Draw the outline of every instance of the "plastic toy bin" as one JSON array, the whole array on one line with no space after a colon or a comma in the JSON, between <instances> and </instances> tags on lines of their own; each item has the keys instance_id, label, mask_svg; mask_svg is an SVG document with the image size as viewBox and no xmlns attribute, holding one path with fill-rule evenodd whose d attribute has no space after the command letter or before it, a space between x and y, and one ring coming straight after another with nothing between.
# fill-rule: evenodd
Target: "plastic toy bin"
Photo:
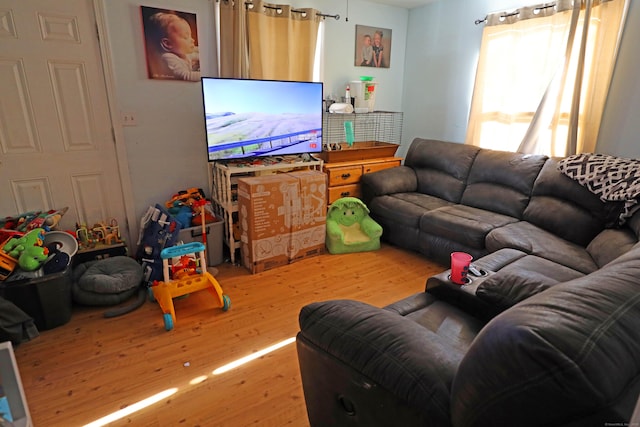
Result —
<instances>
[{"instance_id":1,"label":"plastic toy bin","mask_svg":"<svg viewBox=\"0 0 640 427\"><path fill-rule=\"evenodd\" d=\"M223 263L223 238L224 224L222 220L218 218L216 222L207 223L205 226L205 231L207 235L206 241L207 266L215 266ZM203 234L201 225L197 226L186 228L180 230L178 239L186 243L203 241L202 234Z\"/></svg>"},{"instance_id":2,"label":"plastic toy bin","mask_svg":"<svg viewBox=\"0 0 640 427\"><path fill-rule=\"evenodd\" d=\"M0 296L11 302L34 319L34 323L39 330L47 330L65 324L70 320L72 311L71 278L72 267L68 265L65 271L53 273L36 278L0 282Z\"/></svg>"}]
</instances>

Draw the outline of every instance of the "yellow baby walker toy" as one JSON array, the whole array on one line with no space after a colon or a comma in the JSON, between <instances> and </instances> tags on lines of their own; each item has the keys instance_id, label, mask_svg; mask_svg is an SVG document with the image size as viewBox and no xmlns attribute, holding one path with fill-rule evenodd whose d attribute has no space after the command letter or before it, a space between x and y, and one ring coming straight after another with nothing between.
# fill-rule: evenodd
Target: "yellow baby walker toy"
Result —
<instances>
[{"instance_id":1,"label":"yellow baby walker toy","mask_svg":"<svg viewBox=\"0 0 640 427\"><path fill-rule=\"evenodd\" d=\"M161 256L163 264L163 282L157 281L149 288L149 296L152 301L158 301L163 313L165 328L168 331L172 330L176 320L173 299L182 296L205 289L215 296L223 311L227 311L231 306L230 298L223 291L216 279L206 270L205 251L205 244L198 242L193 242L185 244L166 248L161 251ZM196 254L196 261L190 255ZM176 258L180 261L168 262Z\"/></svg>"}]
</instances>

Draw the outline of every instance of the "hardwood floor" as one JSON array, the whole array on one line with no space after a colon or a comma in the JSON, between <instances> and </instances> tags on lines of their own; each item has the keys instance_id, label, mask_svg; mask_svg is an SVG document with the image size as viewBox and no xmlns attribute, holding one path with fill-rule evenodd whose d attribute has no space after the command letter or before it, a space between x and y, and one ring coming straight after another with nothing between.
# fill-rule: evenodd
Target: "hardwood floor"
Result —
<instances>
[{"instance_id":1,"label":"hardwood floor","mask_svg":"<svg viewBox=\"0 0 640 427\"><path fill-rule=\"evenodd\" d=\"M176 324L172 331L165 331L161 311L157 304L148 302L132 313L109 319L102 317L105 308L75 307L71 322L49 331L42 331L40 337L16 347L16 355L32 418L36 427L69 427L86 425L120 410L133 411L107 426L308 426L295 345L289 344L240 367L218 375L211 373L217 368L296 335L298 314L301 307L314 301L345 298L358 300L381 306L423 290L427 278L446 269L417 254L383 244L379 251L344 255L322 255L252 276L244 268L226 264L219 266L216 278L233 303L228 313L221 310L208 292L197 292L175 302ZM158 402L136 411L134 404L166 391Z\"/></svg>"}]
</instances>

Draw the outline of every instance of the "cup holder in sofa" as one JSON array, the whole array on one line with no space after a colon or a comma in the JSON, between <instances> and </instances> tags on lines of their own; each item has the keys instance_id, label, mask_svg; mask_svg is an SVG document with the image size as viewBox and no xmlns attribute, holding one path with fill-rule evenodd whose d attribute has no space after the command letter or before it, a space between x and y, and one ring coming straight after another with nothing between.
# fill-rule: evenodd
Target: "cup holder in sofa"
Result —
<instances>
[{"instance_id":1,"label":"cup holder in sofa","mask_svg":"<svg viewBox=\"0 0 640 427\"><path fill-rule=\"evenodd\" d=\"M464 283L463 284L459 284L452 281L451 279L451 275L449 274L447 274L447 280L452 283L458 286L463 286L471 284L473 280L469 277L468 276L463 279Z\"/></svg>"}]
</instances>

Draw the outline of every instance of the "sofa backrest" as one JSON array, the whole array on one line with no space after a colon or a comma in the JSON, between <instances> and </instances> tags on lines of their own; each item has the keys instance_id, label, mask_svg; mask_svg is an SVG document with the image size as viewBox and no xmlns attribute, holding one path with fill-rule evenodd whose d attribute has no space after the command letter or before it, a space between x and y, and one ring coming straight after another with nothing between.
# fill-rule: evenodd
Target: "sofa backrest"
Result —
<instances>
[{"instance_id":1,"label":"sofa backrest","mask_svg":"<svg viewBox=\"0 0 640 427\"><path fill-rule=\"evenodd\" d=\"M523 212L529 201L534 182L546 160L547 156L525 154L491 150L482 150L477 155L471 168L461 200L462 204L518 218L522 217Z\"/></svg>"},{"instance_id":2,"label":"sofa backrest","mask_svg":"<svg viewBox=\"0 0 640 427\"><path fill-rule=\"evenodd\" d=\"M412 168L415 172L418 181L417 192L437 197L451 202L458 203L466 186L467 177L476 156L481 149L470 145L416 138L412 143L405 157L404 165Z\"/></svg>"},{"instance_id":3,"label":"sofa backrest","mask_svg":"<svg viewBox=\"0 0 640 427\"><path fill-rule=\"evenodd\" d=\"M415 171L418 192L440 198L453 203L459 203L522 219L571 242L585 247L605 228L614 224L622 204L602 201L594 194L574 180L561 173L557 168L559 159L542 156L490 150L464 144L416 138L412 143L407 153L404 164ZM635 218L634 222L636 234L640 234L640 219Z\"/></svg>"},{"instance_id":4,"label":"sofa backrest","mask_svg":"<svg viewBox=\"0 0 640 427\"><path fill-rule=\"evenodd\" d=\"M616 205L602 202L599 197L575 181L560 172L557 167L558 159L547 160L535 182L531 199L523 214L523 219L535 225L569 241L586 247L593 238L604 229L607 223L615 221L611 214L615 211Z\"/></svg>"}]
</instances>

